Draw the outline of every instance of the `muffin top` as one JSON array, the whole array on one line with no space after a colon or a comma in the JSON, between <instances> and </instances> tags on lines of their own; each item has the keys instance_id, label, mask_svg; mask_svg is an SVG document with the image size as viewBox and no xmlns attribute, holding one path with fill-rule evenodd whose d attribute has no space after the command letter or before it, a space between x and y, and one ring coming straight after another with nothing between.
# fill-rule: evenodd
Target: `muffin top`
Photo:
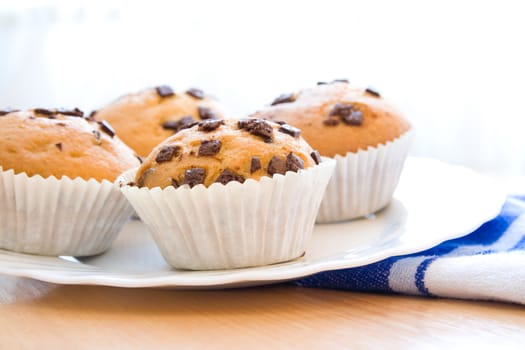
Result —
<instances>
[{"instance_id":1,"label":"muffin top","mask_svg":"<svg viewBox=\"0 0 525 350\"><path fill-rule=\"evenodd\" d=\"M78 177L88 180L92 178L98 181L106 180L114 181L119 174L133 167L137 167L140 163L132 150L119 140L112 128L107 122L96 122L83 117L83 112L77 109L71 110L60 109L54 110L40 109L23 111L0 111L0 166L5 170L13 169L15 173L25 173L29 176L40 175L45 178L52 176L59 178L66 176L72 179Z\"/></svg>"},{"instance_id":2,"label":"muffin top","mask_svg":"<svg viewBox=\"0 0 525 350\"><path fill-rule=\"evenodd\" d=\"M135 182L137 186L151 188L172 186L177 187L187 184L191 187L202 183L207 187L216 182L226 184L231 181L243 182L247 179L259 180L263 176L271 177L275 174L284 174L288 171L295 171L308 168L321 161L319 154L308 145L300 135L300 130L289 125L276 123L260 119L244 119L210 120L202 121L190 128L182 130L165 140L162 144L158 145L146 159L136 174Z\"/></svg>"},{"instance_id":3,"label":"muffin top","mask_svg":"<svg viewBox=\"0 0 525 350\"><path fill-rule=\"evenodd\" d=\"M123 96L115 101L95 112L93 117L97 120L106 120L113 126L119 137L141 157L147 156L155 146L174 133L182 129L192 126L200 120L215 119L222 119L224 115L224 109L216 100L205 94L202 90L194 88L181 92L176 92L168 86L164 85Z\"/></svg>"},{"instance_id":4,"label":"muffin top","mask_svg":"<svg viewBox=\"0 0 525 350\"><path fill-rule=\"evenodd\" d=\"M342 155L382 144L395 139L410 129L410 125L393 106L383 99L378 92L370 88L365 89L353 87L345 81L338 80L331 83L320 83L316 87L302 90L295 93L281 95L269 106L251 115L254 117L286 122L301 129L304 139L323 156L332 157L337 154Z\"/></svg>"}]
</instances>

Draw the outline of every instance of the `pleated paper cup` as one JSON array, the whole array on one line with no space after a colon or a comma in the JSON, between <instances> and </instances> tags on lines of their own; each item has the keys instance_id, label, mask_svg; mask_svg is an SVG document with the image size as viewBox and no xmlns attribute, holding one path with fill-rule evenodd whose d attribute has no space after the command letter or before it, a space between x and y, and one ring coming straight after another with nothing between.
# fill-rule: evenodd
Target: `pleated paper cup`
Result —
<instances>
[{"instance_id":1,"label":"pleated paper cup","mask_svg":"<svg viewBox=\"0 0 525 350\"><path fill-rule=\"evenodd\" d=\"M388 205L391 200L396 187L412 140L413 132L409 131L393 141L353 153L349 153L344 156L337 155L333 158L336 162L334 173L329 183L320 207L316 222L325 223L349 220L365 216L378 211Z\"/></svg>"},{"instance_id":2,"label":"pleated paper cup","mask_svg":"<svg viewBox=\"0 0 525 350\"><path fill-rule=\"evenodd\" d=\"M87 256L102 253L108 249L132 213L132 208L117 186L106 180L99 182L93 179L87 181L80 178L72 179L65 177L58 179L54 177L28 176L24 173L15 174L13 170L4 171L0 166L0 248L17 252L53 256Z\"/></svg>"},{"instance_id":3,"label":"pleated paper cup","mask_svg":"<svg viewBox=\"0 0 525 350\"><path fill-rule=\"evenodd\" d=\"M238 182L231 182L225 185L216 183L207 188L201 185L190 188L186 185L178 188L171 187L151 189L125 185L135 179L136 170L126 172L116 181L122 184L121 190L131 203L141 219L148 227L160 251L168 263L175 268L197 270L229 269L264 265L288 261L299 257L305 252L305 248L311 237L318 209L327 184L335 166L335 161L329 160L307 169L269 177L264 177L258 181L248 179L242 184Z\"/></svg>"}]
</instances>

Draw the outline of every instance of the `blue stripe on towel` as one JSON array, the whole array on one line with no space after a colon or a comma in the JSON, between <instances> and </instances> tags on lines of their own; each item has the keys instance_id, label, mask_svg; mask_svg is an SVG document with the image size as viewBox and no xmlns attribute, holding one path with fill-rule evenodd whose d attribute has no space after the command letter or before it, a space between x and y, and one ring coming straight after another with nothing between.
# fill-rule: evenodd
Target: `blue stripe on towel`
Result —
<instances>
[{"instance_id":1,"label":"blue stripe on towel","mask_svg":"<svg viewBox=\"0 0 525 350\"><path fill-rule=\"evenodd\" d=\"M429 296L431 295L424 283L425 273L428 267L432 262L436 260L436 257L432 257L425 260L418 266L415 276L415 283L419 291L422 295L426 295Z\"/></svg>"}]
</instances>

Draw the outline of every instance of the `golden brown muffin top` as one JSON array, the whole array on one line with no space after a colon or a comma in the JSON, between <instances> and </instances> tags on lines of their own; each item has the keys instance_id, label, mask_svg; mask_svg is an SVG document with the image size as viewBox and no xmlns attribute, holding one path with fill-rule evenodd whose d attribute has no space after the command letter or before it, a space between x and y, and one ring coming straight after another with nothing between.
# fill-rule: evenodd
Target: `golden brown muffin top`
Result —
<instances>
[{"instance_id":1,"label":"golden brown muffin top","mask_svg":"<svg viewBox=\"0 0 525 350\"><path fill-rule=\"evenodd\" d=\"M206 120L188 129L184 129L167 139L152 151L137 172L135 181L138 186L151 188L172 186L176 187L187 184L191 187L200 184L208 186L216 182L226 184L231 181L243 182L247 179L259 180L263 176L272 176L276 174L284 174L288 171L297 171L308 168L321 161L319 154L308 145L300 135L300 130L285 124L280 124L259 119L231 120Z\"/></svg>"},{"instance_id":2,"label":"golden brown muffin top","mask_svg":"<svg viewBox=\"0 0 525 350\"><path fill-rule=\"evenodd\" d=\"M110 125L105 122L96 122L83 117L83 112L77 109L71 110L60 109L56 110L40 109L23 111L0 111L0 164L4 171L11 169L16 173L24 172L29 176L40 175L45 178L52 176L59 178L66 176L73 179L79 177L85 180L94 179L98 181L106 180L113 181L123 172L140 164L133 151L122 142L118 138Z\"/></svg>"},{"instance_id":3,"label":"golden brown muffin top","mask_svg":"<svg viewBox=\"0 0 525 350\"><path fill-rule=\"evenodd\" d=\"M96 120L106 120L113 126L119 137L139 155L143 157L147 156L152 150L157 145L175 132L193 125L200 120L224 118L224 109L216 100L205 94L202 90L194 88L179 92L175 92L171 87L164 85L123 96L115 101L97 111L94 115Z\"/></svg>"},{"instance_id":4,"label":"golden brown muffin top","mask_svg":"<svg viewBox=\"0 0 525 350\"><path fill-rule=\"evenodd\" d=\"M332 157L337 154L344 155L349 152L355 152L379 145L394 140L410 129L410 125L393 106L386 101L374 90L370 88L365 89L353 87L344 81L335 81L331 83L322 83L316 87L302 90L295 93L281 95L269 106L253 114L254 117L286 122L302 130L302 135L309 144L320 152L322 156Z\"/></svg>"}]
</instances>

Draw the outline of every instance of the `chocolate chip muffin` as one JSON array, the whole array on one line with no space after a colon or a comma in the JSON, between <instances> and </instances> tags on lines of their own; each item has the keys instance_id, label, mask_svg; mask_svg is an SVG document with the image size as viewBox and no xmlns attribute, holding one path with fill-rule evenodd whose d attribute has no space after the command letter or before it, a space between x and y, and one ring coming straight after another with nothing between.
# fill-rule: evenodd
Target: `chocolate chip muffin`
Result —
<instances>
[{"instance_id":1,"label":"chocolate chip muffin","mask_svg":"<svg viewBox=\"0 0 525 350\"><path fill-rule=\"evenodd\" d=\"M374 89L353 87L345 79L325 83L319 83L318 86L279 96L268 106L253 114L254 117L286 122L301 129L305 140L323 156L335 159L337 164L321 205L317 221L321 223L354 219L376 212L389 203L396 187L408 150L411 138L411 125L401 114Z\"/></svg>"},{"instance_id":2,"label":"chocolate chip muffin","mask_svg":"<svg viewBox=\"0 0 525 350\"><path fill-rule=\"evenodd\" d=\"M301 130L287 124L279 124L260 119L243 119L239 120L204 120L190 128L182 130L164 141L147 157L137 173L135 181L138 186L151 188L172 186L177 187L186 184L192 187L201 183L207 187L214 183L226 184L231 181L243 182L247 179L259 180L262 176L270 176L308 168L320 162L320 156L300 136Z\"/></svg>"},{"instance_id":3,"label":"chocolate chip muffin","mask_svg":"<svg viewBox=\"0 0 525 350\"><path fill-rule=\"evenodd\" d=\"M38 108L26 111L0 111L0 223L0 248L23 253L57 256L65 255L80 256L99 254L108 249L132 213L132 208L113 182L120 173L140 164L133 151L118 139L110 125L106 121L97 122L84 118L81 110L49 109Z\"/></svg>"},{"instance_id":4,"label":"chocolate chip muffin","mask_svg":"<svg viewBox=\"0 0 525 350\"><path fill-rule=\"evenodd\" d=\"M164 85L126 95L93 113L94 118L99 121L104 120L109 121L123 141L142 157L148 156L152 149L165 139L180 130L194 125L201 120L221 119L225 116L224 109L215 99L196 88L191 88L185 91L175 92L171 87Z\"/></svg>"},{"instance_id":5,"label":"chocolate chip muffin","mask_svg":"<svg viewBox=\"0 0 525 350\"><path fill-rule=\"evenodd\" d=\"M300 137L300 130L287 124L279 124L259 119L242 119L238 120L205 120L170 137L152 151L138 171L129 171L118 179L122 190L152 234L164 258L173 268L199 270L238 268L276 263L297 258L303 254L312 233L320 202L335 165L333 160L322 161L319 155Z\"/></svg>"},{"instance_id":6,"label":"chocolate chip muffin","mask_svg":"<svg viewBox=\"0 0 525 350\"><path fill-rule=\"evenodd\" d=\"M110 124L105 121L96 122L83 117L83 112L78 109L67 110L63 109L46 109L38 108L33 110L4 113L0 118L0 165L4 170L13 169L16 174L24 172L29 176L39 175L45 178L52 176L59 178L66 176L72 179L79 177L85 180L94 179L98 181L107 180L112 182L124 171L139 165L139 161L132 150L118 138Z\"/></svg>"},{"instance_id":7,"label":"chocolate chip muffin","mask_svg":"<svg viewBox=\"0 0 525 350\"><path fill-rule=\"evenodd\" d=\"M275 99L270 106L257 112L252 116L277 121L284 121L301 129L304 137L311 146L319 151L322 156L333 157L337 154L344 156L349 152L355 152L386 143L399 137L411 128L409 122L388 102L374 89L354 87L342 80L338 80L331 83L322 83L315 87L301 90L294 93L284 94Z\"/></svg>"}]
</instances>

